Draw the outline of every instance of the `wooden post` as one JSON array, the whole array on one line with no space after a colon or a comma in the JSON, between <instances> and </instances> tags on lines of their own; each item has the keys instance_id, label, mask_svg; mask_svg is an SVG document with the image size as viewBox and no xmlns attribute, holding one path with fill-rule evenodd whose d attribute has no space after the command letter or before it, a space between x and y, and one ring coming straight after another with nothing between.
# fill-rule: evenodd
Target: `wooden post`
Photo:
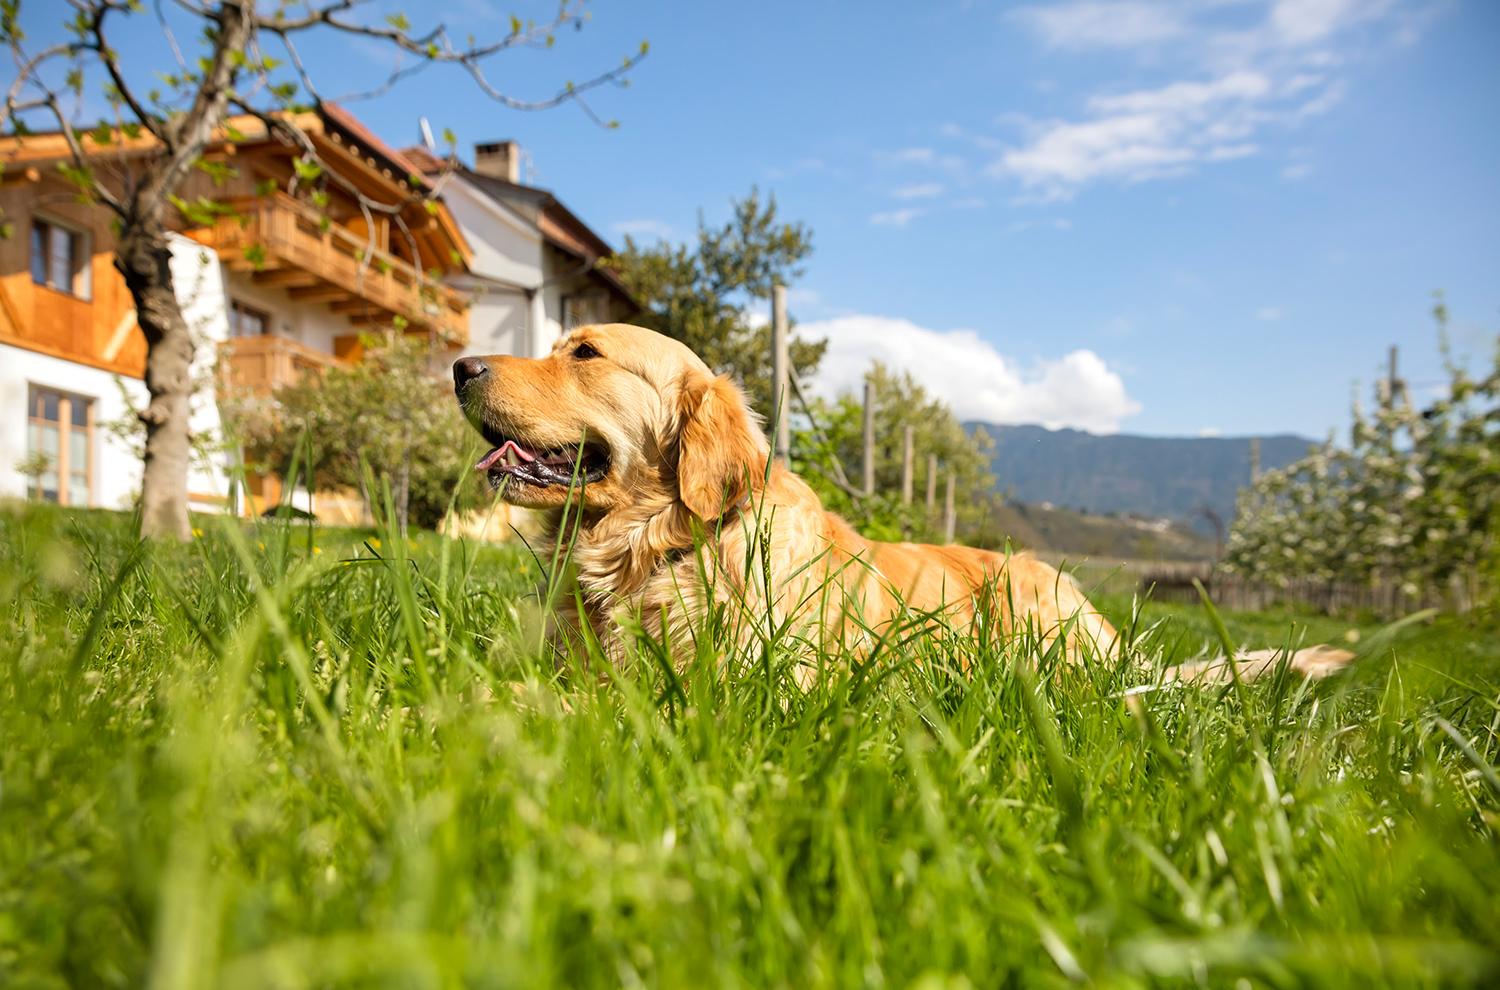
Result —
<instances>
[{"instance_id":1,"label":"wooden post","mask_svg":"<svg viewBox=\"0 0 1500 990\"><path fill-rule=\"evenodd\" d=\"M945 543L951 544L955 541L956 533L956 516L955 497L956 473L950 469L947 475L945 502Z\"/></svg>"},{"instance_id":2,"label":"wooden post","mask_svg":"<svg viewBox=\"0 0 1500 990\"><path fill-rule=\"evenodd\" d=\"M1398 375L1398 349L1397 345L1390 345L1388 359L1388 376L1386 390L1388 408L1394 409L1396 403L1398 391L1402 388Z\"/></svg>"},{"instance_id":3,"label":"wooden post","mask_svg":"<svg viewBox=\"0 0 1500 990\"><path fill-rule=\"evenodd\" d=\"M906 425L903 432L902 491L902 505L910 505L913 497L914 443L914 426Z\"/></svg>"},{"instance_id":4,"label":"wooden post","mask_svg":"<svg viewBox=\"0 0 1500 990\"><path fill-rule=\"evenodd\" d=\"M1259 437L1251 437L1249 443L1250 469L1250 481L1252 485L1258 481L1261 471L1261 450Z\"/></svg>"},{"instance_id":5,"label":"wooden post","mask_svg":"<svg viewBox=\"0 0 1500 990\"><path fill-rule=\"evenodd\" d=\"M790 448L790 405L788 401L790 369L786 298L786 287L778 284L773 287L772 302L773 388L771 408L772 423L774 427L774 452L776 459L785 464L789 458Z\"/></svg>"},{"instance_id":6,"label":"wooden post","mask_svg":"<svg viewBox=\"0 0 1500 990\"><path fill-rule=\"evenodd\" d=\"M936 508L936 500L938 465L938 457L934 454L929 454L927 460L926 491L926 506L928 525L932 524Z\"/></svg>"},{"instance_id":7,"label":"wooden post","mask_svg":"<svg viewBox=\"0 0 1500 990\"><path fill-rule=\"evenodd\" d=\"M874 422L876 392L873 382L867 379L864 385L863 430L863 491L866 496L873 496L875 492L875 455Z\"/></svg>"}]
</instances>

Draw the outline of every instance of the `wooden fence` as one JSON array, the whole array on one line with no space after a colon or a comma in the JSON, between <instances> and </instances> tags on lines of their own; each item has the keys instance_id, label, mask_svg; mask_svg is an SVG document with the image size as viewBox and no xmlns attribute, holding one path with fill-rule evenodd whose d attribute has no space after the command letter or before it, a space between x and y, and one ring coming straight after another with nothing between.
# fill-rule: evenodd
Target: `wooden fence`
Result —
<instances>
[{"instance_id":1,"label":"wooden fence","mask_svg":"<svg viewBox=\"0 0 1500 990\"><path fill-rule=\"evenodd\" d=\"M1201 582L1216 606L1229 611L1257 611L1277 607L1292 606L1331 615L1371 614L1383 618L1395 618L1424 608L1440 608L1464 613L1472 607L1478 593L1472 581L1456 580L1451 585L1420 588L1414 593L1393 581L1349 583L1314 580L1291 581L1284 585L1270 585L1225 572L1209 562L1072 559L1053 553L1042 553L1044 559L1073 573L1086 590L1094 593L1149 594L1152 601L1195 604L1201 600L1193 581Z\"/></svg>"}]
</instances>

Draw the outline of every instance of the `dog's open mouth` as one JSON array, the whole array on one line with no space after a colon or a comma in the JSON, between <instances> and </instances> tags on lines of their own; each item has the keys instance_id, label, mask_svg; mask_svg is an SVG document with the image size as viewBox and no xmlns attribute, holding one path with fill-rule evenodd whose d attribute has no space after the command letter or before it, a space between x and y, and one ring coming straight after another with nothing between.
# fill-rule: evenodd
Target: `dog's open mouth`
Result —
<instances>
[{"instance_id":1,"label":"dog's open mouth","mask_svg":"<svg viewBox=\"0 0 1500 990\"><path fill-rule=\"evenodd\" d=\"M516 440L494 436L486 430L486 438L497 445L475 465L475 470L485 472L492 486L498 487L502 482L526 484L541 487L557 485L567 486L576 482L595 483L604 478L609 468L608 452L594 444L586 442L543 450L530 447Z\"/></svg>"}]
</instances>

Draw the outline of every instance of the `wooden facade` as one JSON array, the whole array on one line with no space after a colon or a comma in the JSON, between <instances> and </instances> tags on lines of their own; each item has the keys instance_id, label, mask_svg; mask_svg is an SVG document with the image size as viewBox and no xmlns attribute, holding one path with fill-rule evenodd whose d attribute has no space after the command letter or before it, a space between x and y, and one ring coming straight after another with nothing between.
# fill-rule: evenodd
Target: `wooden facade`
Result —
<instances>
[{"instance_id":1,"label":"wooden facade","mask_svg":"<svg viewBox=\"0 0 1500 990\"><path fill-rule=\"evenodd\" d=\"M315 350L295 341L268 334L259 336L232 338L220 345L224 359L224 384L229 390L268 394L277 387L294 382L309 373L319 373L324 369L341 362L338 357Z\"/></svg>"},{"instance_id":2,"label":"wooden facade","mask_svg":"<svg viewBox=\"0 0 1500 990\"><path fill-rule=\"evenodd\" d=\"M318 210L281 192L258 198L228 201L234 213L218 218L212 227L191 232L191 237L217 250L230 270L249 271L256 282L284 287L291 299L324 303L356 325L394 323L398 318L413 328L431 330L452 346L460 346L467 341L467 302L437 279L431 278L405 260L378 245L390 243L388 228L382 238L326 222Z\"/></svg>"},{"instance_id":3,"label":"wooden facade","mask_svg":"<svg viewBox=\"0 0 1500 990\"><path fill-rule=\"evenodd\" d=\"M441 278L465 267L471 252L442 201L423 202L431 186L402 156L383 145L347 114L332 106L295 118L318 152L324 173L315 179L297 178L295 163L301 152L252 119L236 119L206 157L210 170L196 171L179 192L182 199L227 205L231 210L204 227L179 219L174 228L216 253L225 269L244 273L257 284L284 291L289 300L323 305L348 322L349 331L326 356L288 341L256 347L241 337L225 347L228 363L246 362L245 369L230 369L229 379L269 387L285 383L280 374L359 355L358 333L391 326L429 334L452 348L467 343L468 301L444 285ZM57 172L66 150L58 134L0 138L0 205L12 236L0 240L0 342L135 378L143 377L146 347L128 290L114 266L112 215L105 206L79 204L76 190ZM75 235L80 275L67 287L36 276L40 264L31 233L36 222ZM117 139L100 146L85 138L94 169L123 188L134 168L156 151L149 138Z\"/></svg>"},{"instance_id":4,"label":"wooden facade","mask_svg":"<svg viewBox=\"0 0 1500 990\"><path fill-rule=\"evenodd\" d=\"M107 211L78 203L76 190L49 169L34 166L18 169L6 168L0 188L0 207L10 228L10 236L0 239L0 342L135 378L144 374L146 342L135 322L133 302L120 274L114 267L113 239ZM33 226L39 221L75 234L81 251L74 291L37 282L33 276Z\"/></svg>"}]
</instances>

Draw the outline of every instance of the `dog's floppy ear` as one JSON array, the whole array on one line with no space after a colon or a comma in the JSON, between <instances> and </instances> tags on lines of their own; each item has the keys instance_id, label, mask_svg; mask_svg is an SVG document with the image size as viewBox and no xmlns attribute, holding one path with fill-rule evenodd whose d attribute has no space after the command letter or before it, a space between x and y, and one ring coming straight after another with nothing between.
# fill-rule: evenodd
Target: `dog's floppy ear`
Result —
<instances>
[{"instance_id":1,"label":"dog's floppy ear","mask_svg":"<svg viewBox=\"0 0 1500 990\"><path fill-rule=\"evenodd\" d=\"M769 452L766 438L753 417L743 393L728 376L713 377L694 372L683 384L679 409L681 426L678 438L677 478L680 501L697 517L706 522L716 520L763 481Z\"/></svg>"}]
</instances>

